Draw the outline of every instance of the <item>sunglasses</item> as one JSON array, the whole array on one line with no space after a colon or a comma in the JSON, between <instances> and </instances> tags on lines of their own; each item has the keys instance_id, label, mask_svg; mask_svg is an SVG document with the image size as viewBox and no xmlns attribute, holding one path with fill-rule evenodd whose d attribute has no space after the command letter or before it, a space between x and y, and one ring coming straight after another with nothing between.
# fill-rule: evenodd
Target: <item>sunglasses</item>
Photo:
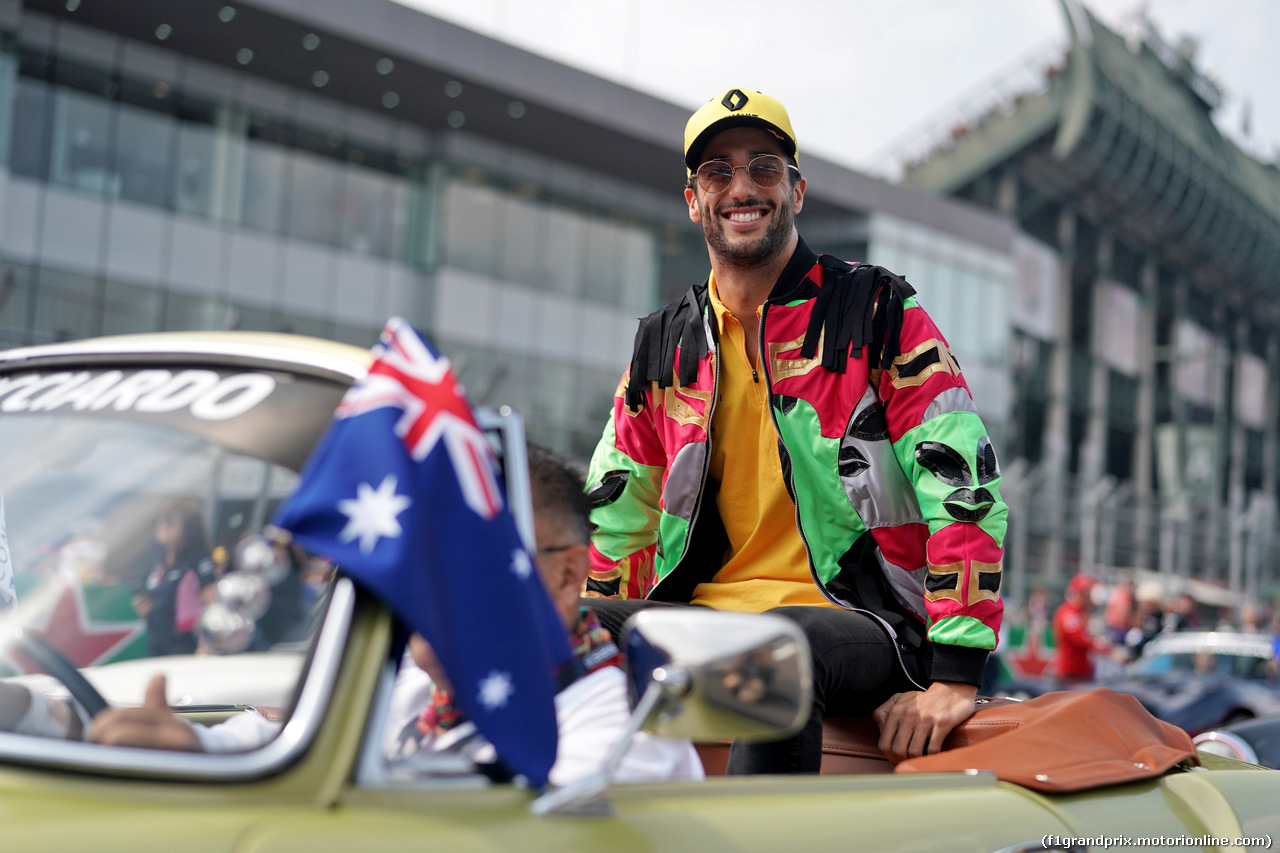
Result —
<instances>
[{"instance_id":1,"label":"sunglasses","mask_svg":"<svg viewBox=\"0 0 1280 853\"><path fill-rule=\"evenodd\" d=\"M768 188L777 185L785 174L787 169L792 169L799 173L798 167L788 163L779 156L767 154L756 156L744 165L733 165L723 160L712 160L702 163L695 172L696 180L703 191L713 194L725 191L731 184L737 169L746 169L748 177L759 187Z\"/></svg>"}]
</instances>

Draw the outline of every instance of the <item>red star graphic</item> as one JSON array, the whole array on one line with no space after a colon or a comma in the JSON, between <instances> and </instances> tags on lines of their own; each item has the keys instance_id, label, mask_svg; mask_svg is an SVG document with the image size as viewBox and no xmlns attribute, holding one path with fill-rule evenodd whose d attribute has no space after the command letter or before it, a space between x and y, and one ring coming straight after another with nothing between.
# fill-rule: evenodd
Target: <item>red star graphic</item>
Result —
<instances>
[{"instance_id":1,"label":"red star graphic","mask_svg":"<svg viewBox=\"0 0 1280 853\"><path fill-rule=\"evenodd\" d=\"M1009 657L1013 668L1023 677L1044 675L1053 659L1041 653L1039 631L1028 630L1025 645L1022 651Z\"/></svg>"},{"instance_id":2,"label":"red star graphic","mask_svg":"<svg viewBox=\"0 0 1280 853\"><path fill-rule=\"evenodd\" d=\"M32 624L32 628L40 631L69 660L78 667L91 666L108 659L143 630L142 621L93 623L87 612L81 588L78 584L69 584L62 590L42 624Z\"/></svg>"}]
</instances>

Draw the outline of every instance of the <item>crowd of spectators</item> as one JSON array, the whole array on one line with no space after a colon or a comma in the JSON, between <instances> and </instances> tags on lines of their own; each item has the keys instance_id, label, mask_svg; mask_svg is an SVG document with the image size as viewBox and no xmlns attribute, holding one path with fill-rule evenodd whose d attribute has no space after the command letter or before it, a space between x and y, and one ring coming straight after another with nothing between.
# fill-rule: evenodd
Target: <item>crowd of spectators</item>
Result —
<instances>
[{"instance_id":1,"label":"crowd of spectators","mask_svg":"<svg viewBox=\"0 0 1280 853\"><path fill-rule=\"evenodd\" d=\"M1041 587L1032 591L1024 608L1011 608L1010 623L1023 622L1028 636L1052 637L1052 651L1048 653L1048 665L1043 673L1064 687L1115 675L1128 663L1138 657L1148 642L1163 632L1202 630L1236 631L1280 635L1277 609L1256 601L1246 601L1239 607L1205 605L1186 592L1166 595L1160 583L1123 580L1110 584L1080 573L1068 582L1060 603L1051 609L1049 592Z\"/></svg>"}]
</instances>

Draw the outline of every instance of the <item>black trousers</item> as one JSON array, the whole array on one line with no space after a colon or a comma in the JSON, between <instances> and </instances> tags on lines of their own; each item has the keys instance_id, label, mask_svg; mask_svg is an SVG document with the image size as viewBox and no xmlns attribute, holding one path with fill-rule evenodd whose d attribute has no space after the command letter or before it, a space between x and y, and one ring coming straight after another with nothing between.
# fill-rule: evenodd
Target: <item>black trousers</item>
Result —
<instances>
[{"instance_id":1,"label":"black trousers","mask_svg":"<svg viewBox=\"0 0 1280 853\"><path fill-rule=\"evenodd\" d=\"M818 773L821 765L822 716L857 716L869 714L892 694L916 688L906 676L896 648L885 628L872 617L854 611L812 606L788 606L767 611L797 623L809 640L813 667L813 707L808 721L798 734L776 742L735 742L731 749L727 773L734 774ZM620 640L624 622L637 611L649 607L686 607L695 605L639 600L583 599L583 603L591 607L604 627Z\"/></svg>"}]
</instances>

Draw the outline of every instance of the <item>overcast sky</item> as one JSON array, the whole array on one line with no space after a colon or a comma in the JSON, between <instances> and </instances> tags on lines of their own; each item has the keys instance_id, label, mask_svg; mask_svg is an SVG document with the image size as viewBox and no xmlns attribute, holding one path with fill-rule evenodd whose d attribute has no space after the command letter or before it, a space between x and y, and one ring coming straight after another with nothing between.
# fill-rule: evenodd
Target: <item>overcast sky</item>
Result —
<instances>
[{"instance_id":1,"label":"overcast sky","mask_svg":"<svg viewBox=\"0 0 1280 853\"><path fill-rule=\"evenodd\" d=\"M731 4L691 0L396 0L469 28L692 109L731 85L753 88L777 97L788 107L801 147L847 166L892 175L895 152L920 143L930 130L948 124L958 108L991 95L996 83L1036 73L1068 38L1059 0L739 0ZM1112 27L1127 33L1144 9L1170 44L1187 34L1199 41L1198 66L1219 81L1229 97L1216 116L1221 128L1261 159L1276 159L1280 149L1280 0L1087 0L1089 8ZM679 145L683 128L672 128L673 145ZM1242 135L1247 113L1252 134Z\"/></svg>"}]
</instances>

